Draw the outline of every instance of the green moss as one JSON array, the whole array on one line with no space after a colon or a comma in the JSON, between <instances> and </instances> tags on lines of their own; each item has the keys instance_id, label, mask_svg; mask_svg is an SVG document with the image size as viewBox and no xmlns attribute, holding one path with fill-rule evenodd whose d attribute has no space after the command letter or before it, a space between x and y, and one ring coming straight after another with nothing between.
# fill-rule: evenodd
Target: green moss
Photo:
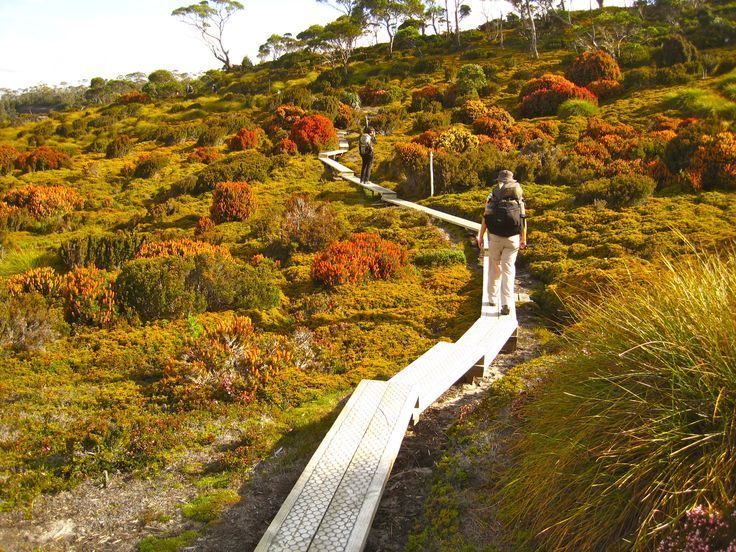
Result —
<instances>
[{"instance_id":1,"label":"green moss","mask_svg":"<svg viewBox=\"0 0 736 552\"><path fill-rule=\"evenodd\" d=\"M188 545L195 540L199 534L195 531L188 531L177 536L171 537L155 537L151 536L144 539L138 544L138 552L177 552Z\"/></svg>"},{"instance_id":2,"label":"green moss","mask_svg":"<svg viewBox=\"0 0 736 552\"><path fill-rule=\"evenodd\" d=\"M182 512L184 516L193 520L205 523L211 522L218 518L225 508L238 502L241 499L237 492L229 489L221 489L208 492L197 497L192 501L186 504L182 508Z\"/></svg>"}]
</instances>

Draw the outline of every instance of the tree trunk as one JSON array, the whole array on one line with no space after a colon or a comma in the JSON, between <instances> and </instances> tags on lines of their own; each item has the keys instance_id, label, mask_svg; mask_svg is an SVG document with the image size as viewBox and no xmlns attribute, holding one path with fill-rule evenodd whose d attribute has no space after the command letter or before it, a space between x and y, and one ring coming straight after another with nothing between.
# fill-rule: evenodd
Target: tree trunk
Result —
<instances>
[{"instance_id":1,"label":"tree trunk","mask_svg":"<svg viewBox=\"0 0 736 552\"><path fill-rule=\"evenodd\" d=\"M527 16L529 19L530 26L530 30L531 54L534 59L539 59L539 54L537 46L537 38L536 27L530 4L530 0L525 1Z\"/></svg>"},{"instance_id":2,"label":"tree trunk","mask_svg":"<svg viewBox=\"0 0 736 552\"><path fill-rule=\"evenodd\" d=\"M455 6L454 15L455 22L456 42L457 46L459 49L461 45L460 38L459 15L459 9L458 0L455 0L454 8Z\"/></svg>"},{"instance_id":3,"label":"tree trunk","mask_svg":"<svg viewBox=\"0 0 736 552\"><path fill-rule=\"evenodd\" d=\"M597 0L597 1L599 8L599 9L603 9L604 5L604 0Z\"/></svg>"},{"instance_id":4,"label":"tree trunk","mask_svg":"<svg viewBox=\"0 0 736 552\"><path fill-rule=\"evenodd\" d=\"M447 33L448 35L451 34L450 22L449 15L449 6L448 1L450 0L445 0L445 14Z\"/></svg>"}]
</instances>

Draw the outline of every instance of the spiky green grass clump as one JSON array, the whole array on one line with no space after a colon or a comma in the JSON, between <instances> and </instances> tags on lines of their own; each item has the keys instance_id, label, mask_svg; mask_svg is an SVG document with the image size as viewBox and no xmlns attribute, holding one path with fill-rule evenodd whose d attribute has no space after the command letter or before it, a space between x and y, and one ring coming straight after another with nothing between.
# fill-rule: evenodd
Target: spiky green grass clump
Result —
<instances>
[{"instance_id":1,"label":"spiky green grass clump","mask_svg":"<svg viewBox=\"0 0 736 552\"><path fill-rule=\"evenodd\" d=\"M522 435L501 485L505 516L527 543L544 550L570 551L591 550L649 550L670 525L696 504L724 505L734 497L736 469L736 313L736 252L723 255L692 255L690 260L679 260L639 282L619 283L610 299L602 303L574 305L579 322L568 331L564 354L554 358L550 379L522 409Z\"/></svg>"},{"instance_id":2,"label":"spiky green grass clump","mask_svg":"<svg viewBox=\"0 0 736 552\"><path fill-rule=\"evenodd\" d=\"M665 107L679 110L684 115L704 118L711 117L717 117L725 119L732 119L736 118L736 103L735 103L712 91L698 88L685 88L669 95L664 102Z\"/></svg>"}]
</instances>

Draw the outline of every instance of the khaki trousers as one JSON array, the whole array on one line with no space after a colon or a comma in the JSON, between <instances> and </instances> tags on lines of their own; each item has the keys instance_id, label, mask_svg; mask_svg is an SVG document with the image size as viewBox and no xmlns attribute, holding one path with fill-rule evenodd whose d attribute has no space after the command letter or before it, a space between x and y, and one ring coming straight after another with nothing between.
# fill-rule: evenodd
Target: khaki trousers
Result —
<instances>
[{"instance_id":1,"label":"khaki trousers","mask_svg":"<svg viewBox=\"0 0 736 552\"><path fill-rule=\"evenodd\" d=\"M488 291L490 301L497 304L500 291L500 305L507 305L513 310L515 303L514 291L515 269L515 263L520 244L520 236L504 237L488 233L489 244L488 248L489 260Z\"/></svg>"}]
</instances>

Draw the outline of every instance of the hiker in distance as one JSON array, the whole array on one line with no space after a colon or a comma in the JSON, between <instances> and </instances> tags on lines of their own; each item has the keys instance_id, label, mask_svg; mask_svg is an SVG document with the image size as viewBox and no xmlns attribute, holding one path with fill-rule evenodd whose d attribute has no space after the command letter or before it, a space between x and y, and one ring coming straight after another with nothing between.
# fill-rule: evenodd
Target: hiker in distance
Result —
<instances>
[{"instance_id":1,"label":"hiker in distance","mask_svg":"<svg viewBox=\"0 0 736 552\"><path fill-rule=\"evenodd\" d=\"M508 170L501 170L496 183L487 198L480 231L477 237L478 246L483 251L483 235L488 230L488 251L490 263L488 279L488 291L490 306L498 305L500 291L501 315L508 315L515 303L514 296L515 262L519 249L526 248L526 215L521 185L515 180L512 172Z\"/></svg>"},{"instance_id":2,"label":"hiker in distance","mask_svg":"<svg viewBox=\"0 0 736 552\"><path fill-rule=\"evenodd\" d=\"M362 159L362 164L360 182L362 184L369 184L370 174L374 158L374 149L376 142L376 132L374 128L370 127L366 127L359 140L359 152Z\"/></svg>"}]
</instances>

